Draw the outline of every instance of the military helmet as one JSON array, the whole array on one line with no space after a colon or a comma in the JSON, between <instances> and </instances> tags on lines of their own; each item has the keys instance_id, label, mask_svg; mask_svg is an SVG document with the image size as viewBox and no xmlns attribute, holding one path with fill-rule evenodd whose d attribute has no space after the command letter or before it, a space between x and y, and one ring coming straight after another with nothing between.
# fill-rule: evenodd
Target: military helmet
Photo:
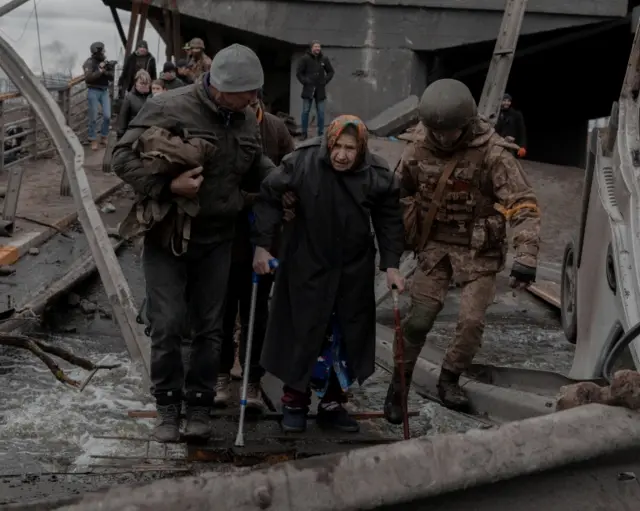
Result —
<instances>
[{"instance_id":1,"label":"military helmet","mask_svg":"<svg viewBox=\"0 0 640 511\"><path fill-rule=\"evenodd\" d=\"M201 38L193 38L189 43L190 49L200 49L204 50L205 47L204 42Z\"/></svg>"},{"instance_id":2,"label":"military helmet","mask_svg":"<svg viewBox=\"0 0 640 511\"><path fill-rule=\"evenodd\" d=\"M423 124L431 129L446 131L464 128L477 116L477 105L468 87L460 81L452 79L440 79L429 85L424 92L418 106L418 115Z\"/></svg>"},{"instance_id":3,"label":"military helmet","mask_svg":"<svg viewBox=\"0 0 640 511\"><path fill-rule=\"evenodd\" d=\"M101 53L104 49L105 47L104 43L100 42L95 42L90 45L90 50L91 54Z\"/></svg>"}]
</instances>

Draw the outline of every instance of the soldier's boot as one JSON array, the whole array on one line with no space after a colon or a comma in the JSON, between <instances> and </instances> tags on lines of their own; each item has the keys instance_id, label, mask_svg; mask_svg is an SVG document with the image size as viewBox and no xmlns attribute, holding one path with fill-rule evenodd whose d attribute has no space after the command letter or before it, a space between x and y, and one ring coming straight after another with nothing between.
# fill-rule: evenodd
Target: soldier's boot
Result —
<instances>
[{"instance_id":1,"label":"soldier's boot","mask_svg":"<svg viewBox=\"0 0 640 511\"><path fill-rule=\"evenodd\" d=\"M469 406L469 400L459 384L460 375L442 367L437 387L439 397L443 404L448 408L459 411L466 411Z\"/></svg>"},{"instance_id":2,"label":"soldier's boot","mask_svg":"<svg viewBox=\"0 0 640 511\"><path fill-rule=\"evenodd\" d=\"M228 406L229 402L231 398L230 383L231 377L227 374L220 374L217 379L215 390L214 406L222 408Z\"/></svg>"},{"instance_id":3,"label":"soldier's boot","mask_svg":"<svg viewBox=\"0 0 640 511\"><path fill-rule=\"evenodd\" d=\"M163 443L169 443L178 442L180 435L179 427L180 425L180 421L181 403L173 403L175 404L157 405L157 421L151 435L154 440Z\"/></svg>"},{"instance_id":4,"label":"soldier's boot","mask_svg":"<svg viewBox=\"0 0 640 511\"><path fill-rule=\"evenodd\" d=\"M246 406L247 410L256 413L263 413L267 411L267 407L262 397L262 392L260 382L249 382L247 390L247 395Z\"/></svg>"},{"instance_id":5,"label":"soldier's boot","mask_svg":"<svg viewBox=\"0 0 640 511\"><path fill-rule=\"evenodd\" d=\"M393 374L388 390L384 404L384 416L389 423L396 425L402 424L404 416L403 407L403 403L407 398L412 376L411 372L405 372L405 393L402 393L401 374L397 367L395 368Z\"/></svg>"},{"instance_id":6,"label":"soldier's boot","mask_svg":"<svg viewBox=\"0 0 640 511\"><path fill-rule=\"evenodd\" d=\"M187 400L186 420L186 424L184 432L184 436L190 439L198 441L198 440L205 441L211 436L211 424L210 419L211 405L213 401L199 393Z\"/></svg>"}]
</instances>

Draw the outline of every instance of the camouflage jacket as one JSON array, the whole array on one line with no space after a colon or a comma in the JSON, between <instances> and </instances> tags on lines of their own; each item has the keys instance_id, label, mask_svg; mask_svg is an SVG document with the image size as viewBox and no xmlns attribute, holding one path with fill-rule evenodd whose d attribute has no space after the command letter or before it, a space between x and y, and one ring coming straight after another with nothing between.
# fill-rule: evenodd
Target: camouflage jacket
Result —
<instances>
[{"instance_id":1,"label":"camouflage jacket","mask_svg":"<svg viewBox=\"0 0 640 511\"><path fill-rule=\"evenodd\" d=\"M201 58L195 59L191 58L189 62L188 69L189 78L194 82L203 74L209 71L211 66L212 60L205 54L203 52Z\"/></svg>"},{"instance_id":2,"label":"camouflage jacket","mask_svg":"<svg viewBox=\"0 0 640 511\"><path fill-rule=\"evenodd\" d=\"M422 130L417 140L408 145L396 169L401 179L403 200L415 201L418 218L423 217L431 204L438 181L447 163L455 159L457 163L446 186L425 247L417 256L422 270L428 272L444 257L448 256L454 271L454 278L459 281L472 280L480 275L499 272L504 266L507 244L507 222L512 230L516 261L526 266L536 267L539 248L540 219L536 196L520 164L508 150L510 145L501 138L490 125L479 119L473 125L468 139L453 151L446 153L439 149L427 130ZM421 229L421 220L416 220L417 230Z\"/></svg>"}]
</instances>

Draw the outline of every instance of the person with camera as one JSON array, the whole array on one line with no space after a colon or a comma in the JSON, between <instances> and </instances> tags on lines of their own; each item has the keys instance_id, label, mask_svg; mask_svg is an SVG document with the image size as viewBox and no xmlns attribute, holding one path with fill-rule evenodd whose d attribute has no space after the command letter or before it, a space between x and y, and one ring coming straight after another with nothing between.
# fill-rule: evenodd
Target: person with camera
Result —
<instances>
[{"instance_id":1,"label":"person with camera","mask_svg":"<svg viewBox=\"0 0 640 511\"><path fill-rule=\"evenodd\" d=\"M94 42L90 47L91 56L83 63L83 69L87 88L88 110L88 138L91 143L92 150L97 150L100 142L105 146L109 132L111 113L111 105L109 93L109 84L114 78L115 61L106 61L105 48L103 42ZM101 129L99 139L96 133L96 126L98 118L98 110L100 106L103 116Z\"/></svg>"}]
</instances>

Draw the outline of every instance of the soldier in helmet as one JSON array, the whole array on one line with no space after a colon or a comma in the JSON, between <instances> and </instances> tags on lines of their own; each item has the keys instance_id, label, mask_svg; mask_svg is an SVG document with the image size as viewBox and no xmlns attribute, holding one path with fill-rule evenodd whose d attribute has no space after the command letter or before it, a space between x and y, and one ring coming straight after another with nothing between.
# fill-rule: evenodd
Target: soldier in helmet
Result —
<instances>
[{"instance_id":1,"label":"soldier in helmet","mask_svg":"<svg viewBox=\"0 0 640 511\"><path fill-rule=\"evenodd\" d=\"M211 65L211 59L204 53L205 47L203 40L199 38L194 38L189 43L190 58L188 67L189 71L189 75L192 81L196 81L202 74L208 71Z\"/></svg>"},{"instance_id":2,"label":"soldier in helmet","mask_svg":"<svg viewBox=\"0 0 640 511\"><path fill-rule=\"evenodd\" d=\"M417 359L438 314L441 310L452 278L461 286L459 315L454 337L446 350L437 387L440 398L447 407L465 410L469 401L459 385L460 375L468 368L481 345L486 310L493 301L496 288L496 276L504 267L507 248L506 232L507 220L513 231L514 261L511 271L511 286L520 287L535 281L539 240L540 220L536 197L521 166L505 146L510 146L477 113L477 106L468 88L458 80L442 79L431 84L424 92L418 108L422 135L406 149L397 168L402 184L406 241L417 255L418 266L411 291L411 310L404 324L405 343L404 358L405 377L408 389ZM401 376L396 366L384 408L386 419L394 424L402 422Z\"/></svg>"},{"instance_id":3,"label":"soldier in helmet","mask_svg":"<svg viewBox=\"0 0 640 511\"><path fill-rule=\"evenodd\" d=\"M114 150L112 164L113 170L141 196L158 204L158 209L170 207L169 215L177 209L170 206L177 201L196 200L197 212L191 219L186 250L177 253L171 240L178 218L169 216L147 227L144 240L143 267L146 284L146 314L151 326L151 353L150 376L158 413L158 422L153 434L158 442L173 442L179 439L180 412L183 400L187 403L187 421L184 435L201 439L209 436L209 410L213 406L222 341L225 301L237 215L244 209L246 198L246 182L260 182L275 166L263 153L256 115L248 106L254 102L264 81L264 73L257 55L249 48L236 44L221 50L213 61L211 69L192 86L179 88L146 102ZM172 179L165 173L157 172L143 161L138 141L142 134L155 125L176 133L197 133L202 139L215 142L215 152L205 158L203 165L184 172ZM189 363L183 366L182 337L185 332L191 332L192 342Z\"/></svg>"}]
</instances>

